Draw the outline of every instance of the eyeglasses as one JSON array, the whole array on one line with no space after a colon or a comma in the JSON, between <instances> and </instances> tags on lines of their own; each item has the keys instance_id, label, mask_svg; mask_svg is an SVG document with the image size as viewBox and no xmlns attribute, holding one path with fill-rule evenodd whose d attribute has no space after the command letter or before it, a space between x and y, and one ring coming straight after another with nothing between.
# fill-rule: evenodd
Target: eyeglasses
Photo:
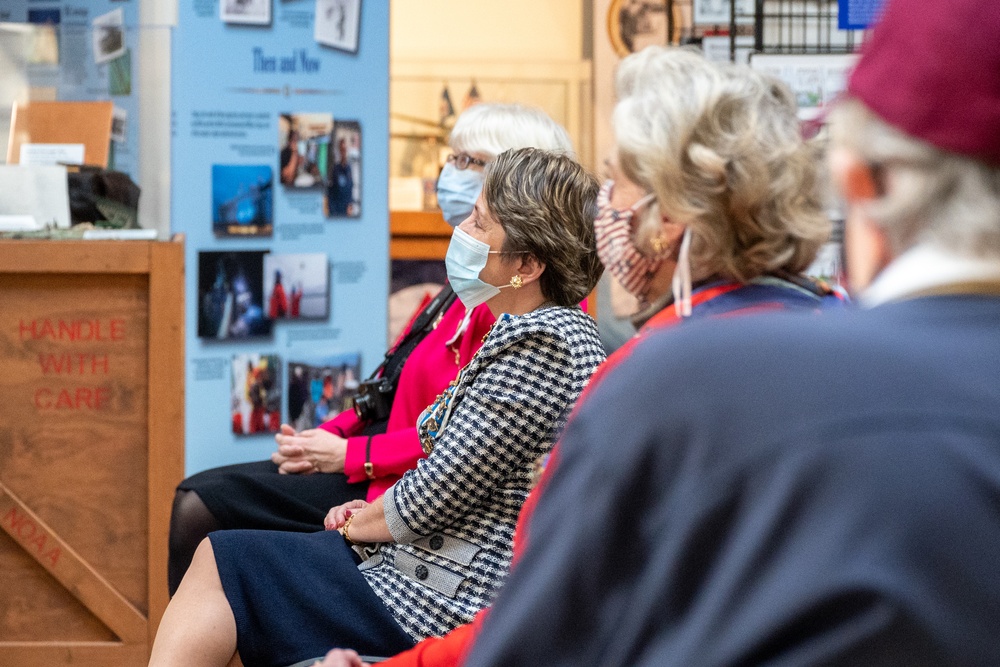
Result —
<instances>
[{"instance_id":1,"label":"eyeglasses","mask_svg":"<svg viewBox=\"0 0 1000 667\"><path fill-rule=\"evenodd\" d=\"M458 170L464 170L468 168L470 164L483 168L487 165L487 161L475 158L466 153L460 153L456 154L449 154L445 161L449 163L453 163Z\"/></svg>"}]
</instances>

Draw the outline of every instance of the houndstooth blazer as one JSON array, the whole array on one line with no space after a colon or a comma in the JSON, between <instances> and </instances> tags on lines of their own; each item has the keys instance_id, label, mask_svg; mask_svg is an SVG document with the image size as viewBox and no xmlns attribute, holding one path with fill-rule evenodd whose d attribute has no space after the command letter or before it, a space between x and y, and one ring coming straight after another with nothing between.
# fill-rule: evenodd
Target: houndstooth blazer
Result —
<instances>
[{"instance_id":1,"label":"houndstooth blazer","mask_svg":"<svg viewBox=\"0 0 1000 667\"><path fill-rule=\"evenodd\" d=\"M529 491L535 461L550 450L566 416L605 354L593 319L576 307L545 307L521 316L502 315L454 387L449 421L434 440L432 452L386 492L384 499L385 518L396 542L383 544L359 566L371 587L414 640L445 633L472 619L476 612L490 604L507 573L512 555L512 538L519 511ZM426 425L420 425L422 439L428 437Z\"/></svg>"}]
</instances>

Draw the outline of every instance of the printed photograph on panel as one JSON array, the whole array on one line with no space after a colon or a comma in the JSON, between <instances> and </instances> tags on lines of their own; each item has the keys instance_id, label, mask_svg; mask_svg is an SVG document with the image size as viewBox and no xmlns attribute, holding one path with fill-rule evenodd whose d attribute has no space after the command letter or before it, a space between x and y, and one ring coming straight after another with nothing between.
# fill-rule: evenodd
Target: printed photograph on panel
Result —
<instances>
[{"instance_id":1,"label":"printed photograph on panel","mask_svg":"<svg viewBox=\"0 0 1000 667\"><path fill-rule=\"evenodd\" d=\"M343 411L352 407L352 401L359 385L360 369L360 353L348 353L315 359L290 360L288 364L288 417L290 425L298 431L316 427Z\"/></svg>"},{"instance_id":2,"label":"printed photograph on panel","mask_svg":"<svg viewBox=\"0 0 1000 667\"><path fill-rule=\"evenodd\" d=\"M328 256L324 253L272 254L264 256L264 290L267 306L267 314L270 319L324 319L328 316L330 270Z\"/></svg>"},{"instance_id":3,"label":"printed photograph on panel","mask_svg":"<svg viewBox=\"0 0 1000 667\"><path fill-rule=\"evenodd\" d=\"M327 217L359 217L361 213L361 133L360 124L356 121L337 121L334 125L327 169L327 178L324 201L324 209Z\"/></svg>"},{"instance_id":4,"label":"printed photograph on panel","mask_svg":"<svg viewBox=\"0 0 1000 667\"><path fill-rule=\"evenodd\" d=\"M269 336L272 330L272 321L266 317L263 305L263 261L266 251L243 251L239 252L199 252L198 271L199 300L198 309L198 336L202 338L223 340Z\"/></svg>"},{"instance_id":5,"label":"printed photograph on panel","mask_svg":"<svg viewBox=\"0 0 1000 667\"><path fill-rule=\"evenodd\" d=\"M231 422L232 431L236 435L249 435L278 432L281 424L281 410L282 398L280 368L280 358L276 355L269 355L252 353L233 355L232 367L231 403L232 407Z\"/></svg>"},{"instance_id":6,"label":"printed photograph on panel","mask_svg":"<svg viewBox=\"0 0 1000 667\"><path fill-rule=\"evenodd\" d=\"M334 125L332 113L284 113L279 116L279 177L281 184L289 188L319 188L326 182L330 143Z\"/></svg>"},{"instance_id":7,"label":"printed photograph on panel","mask_svg":"<svg viewBox=\"0 0 1000 667\"><path fill-rule=\"evenodd\" d=\"M273 168L269 165L212 165L212 211L213 231L216 237L270 237L273 232Z\"/></svg>"}]
</instances>

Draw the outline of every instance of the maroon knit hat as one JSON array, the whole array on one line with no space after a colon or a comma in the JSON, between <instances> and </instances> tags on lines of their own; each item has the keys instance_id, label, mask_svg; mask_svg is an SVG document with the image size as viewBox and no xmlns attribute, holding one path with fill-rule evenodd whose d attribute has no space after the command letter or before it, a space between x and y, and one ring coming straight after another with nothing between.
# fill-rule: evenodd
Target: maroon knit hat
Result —
<instances>
[{"instance_id":1,"label":"maroon knit hat","mask_svg":"<svg viewBox=\"0 0 1000 667\"><path fill-rule=\"evenodd\" d=\"M1000 0L887 0L882 17L866 41L860 60L849 80L848 91L888 123L908 134L948 151L974 157L991 164L1000 165Z\"/></svg>"}]
</instances>

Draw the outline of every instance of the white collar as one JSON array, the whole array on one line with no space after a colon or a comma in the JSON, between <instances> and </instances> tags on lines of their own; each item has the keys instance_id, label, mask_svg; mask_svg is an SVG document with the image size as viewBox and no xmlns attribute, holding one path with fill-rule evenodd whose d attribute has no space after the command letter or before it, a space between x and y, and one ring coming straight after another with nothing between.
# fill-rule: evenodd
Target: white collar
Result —
<instances>
[{"instance_id":1,"label":"white collar","mask_svg":"<svg viewBox=\"0 0 1000 667\"><path fill-rule=\"evenodd\" d=\"M949 285L969 282L1000 281L1000 259L963 256L925 243L916 246L905 252L889 264L860 296L860 302L865 307L873 307L887 302L904 298L931 289Z\"/></svg>"}]
</instances>

